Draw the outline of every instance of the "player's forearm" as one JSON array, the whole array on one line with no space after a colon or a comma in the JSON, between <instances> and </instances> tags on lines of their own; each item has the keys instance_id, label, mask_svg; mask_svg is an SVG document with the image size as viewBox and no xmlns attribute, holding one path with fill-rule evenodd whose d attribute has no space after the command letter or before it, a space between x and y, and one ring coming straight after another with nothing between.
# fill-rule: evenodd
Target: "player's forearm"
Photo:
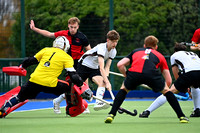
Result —
<instances>
[{"instance_id":1,"label":"player's forearm","mask_svg":"<svg viewBox=\"0 0 200 133\"><path fill-rule=\"evenodd\" d=\"M168 87L170 87L172 82L172 79L170 73L168 69L164 69L162 73L163 76Z\"/></svg>"},{"instance_id":2,"label":"player's forearm","mask_svg":"<svg viewBox=\"0 0 200 133\"><path fill-rule=\"evenodd\" d=\"M126 67L127 66L130 64L130 59L125 57L126 58L121 59L117 64L118 69L120 72L121 73L125 76L123 77L126 77L126 70L127 72Z\"/></svg>"},{"instance_id":3,"label":"player's forearm","mask_svg":"<svg viewBox=\"0 0 200 133\"><path fill-rule=\"evenodd\" d=\"M190 48L192 51L196 51L200 50L200 49L199 45L198 47L194 46L190 46Z\"/></svg>"},{"instance_id":4,"label":"player's forearm","mask_svg":"<svg viewBox=\"0 0 200 133\"><path fill-rule=\"evenodd\" d=\"M118 69L120 72L121 73L125 76L123 77L126 77L126 71L127 71L125 66L121 65L122 66L118 66Z\"/></svg>"},{"instance_id":5,"label":"player's forearm","mask_svg":"<svg viewBox=\"0 0 200 133\"><path fill-rule=\"evenodd\" d=\"M87 51L91 49L90 43L89 45L85 47L86 52Z\"/></svg>"},{"instance_id":6,"label":"player's forearm","mask_svg":"<svg viewBox=\"0 0 200 133\"><path fill-rule=\"evenodd\" d=\"M105 83L110 83L107 77L107 75L104 69L105 68L100 68L100 71Z\"/></svg>"},{"instance_id":7,"label":"player's forearm","mask_svg":"<svg viewBox=\"0 0 200 133\"><path fill-rule=\"evenodd\" d=\"M40 29L36 27L35 26L32 30L46 37L53 38L55 38L54 33L48 32L50 31Z\"/></svg>"},{"instance_id":8,"label":"player's forearm","mask_svg":"<svg viewBox=\"0 0 200 133\"><path fill-rule=\"evenodd\" d=\"M177 66L173 66L172 68L172 72L174 76L175 80L177 80L179 76L178 74L179 72L179 68Z\"/></svg>"},{"instance_id":9,"label":"player's forearm","mask_svg":"<svg viewBox=\"0 0 200 133\"><path fill-rule=\"evenodd\" d=\"M29 57L25 59L22 63L22 67L25 68L26 68L32 65L37 64L39 63L37 59L34 57Z\"/></svg>"},{"instance_id":10,"label":"player's forearm","mask_svg":"<svg viewBox=\"0 0 200 133\"><path fill-rule=\"evenodd\" d=\"M109 76L110 66L112 62L112 60L108 60L104 69L105 69L106 76Z\"/></svg>"},{"instance_id":11,"label":"player's forearm","mask_svg":"<svg viewBox=\"0 0 200 133\"><path fill-rule=\"evenodd\" d=\"M105 67L105 71L107 78L109 75L109 70L110 72L109 68L106 69Z\"/></svg>"}]
</instances>

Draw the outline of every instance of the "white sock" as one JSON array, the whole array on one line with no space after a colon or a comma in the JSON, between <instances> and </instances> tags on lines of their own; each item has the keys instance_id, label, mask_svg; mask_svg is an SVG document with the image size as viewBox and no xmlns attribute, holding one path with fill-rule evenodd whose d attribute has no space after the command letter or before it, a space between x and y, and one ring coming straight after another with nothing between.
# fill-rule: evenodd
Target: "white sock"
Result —
<instances>
[{"instance_id":1,"label":"white sock","mask_svg":"<svg viewBox=\"0 0 200 133\"><path fill-rule=\"evenodd\" d=\"M147 110L150 110L148 111L152 112L161 106L165 103L167 102L167 100L165 96L164 95L160 95L157 99L156 97L156 100L151 104Z\"/></svg>"},{"instance_id":2,"label":"white sock","mask_svg":"<svg viewBox=\"0 0 200 133\"><path fill-rule=\"evenodd\" d=\"M194 107L194 111L197 107L198 108L200 109L200 89L198 88L191 88L192 99L193 101Z\"/></svg>"},{"instance_id":3,"label":"white sock","mask_svg":"<svg viewBox=\"0 0 200 133\"><path fill-rule=\"evenodd\" d=\"M103 99L103 98L105 91L105 87L98 87L96 93L96 97ZM96 100L96 103L101 102L98 100Z\"/></svg>"},{"instance_id":4,"label":"white sock","mask_svg":"<svg viewBox=\"0 0 200 133\"><path fill-rule=\"evenodd\" d=\"M58 97L54 99L56 103L61 103L64 99L65 101L65 94L64 93L62 94Z\"/></svg>"}]
</instances>

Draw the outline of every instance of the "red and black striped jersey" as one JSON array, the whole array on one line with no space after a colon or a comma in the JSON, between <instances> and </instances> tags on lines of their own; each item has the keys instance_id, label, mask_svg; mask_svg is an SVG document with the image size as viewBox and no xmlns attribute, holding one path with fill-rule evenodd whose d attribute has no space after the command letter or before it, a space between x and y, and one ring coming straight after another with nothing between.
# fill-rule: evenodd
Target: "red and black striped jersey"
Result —
<instances>
[{"instance_id":1,"label":"red and black striped jersey","mask_svg":"<svg viewBox=\"0 0 200 133\"><path fill-rule=\"evenodd\" d=\"M133 72L144 73L154 74L158 74L160 73L158 68L160 68L161 72L165 69L169 70L165 57L162 54L155 50L151 48L139 48L134 50L126 57L130 59L130 62L131 66L128 70Z\"/></svg>"},{"instance_id":2,"label":"red and black striped jersey","mask_svg":"<svg viewBox=\"0 0 200 133\"><path fill-rule=\"evenodd\" d=\"M80 57L84 54L83 49L84 47L89 45L89 42L87 38L82 32L78 31L77 32L76 34L72 36L69 31L70 30L64 30L56 32L54 34L56 38L59 36L64 36L68 39L70 44L70 48L68 52L68 54L72 56L73 59L80 59Z\"/></svg>"}]
</instances>

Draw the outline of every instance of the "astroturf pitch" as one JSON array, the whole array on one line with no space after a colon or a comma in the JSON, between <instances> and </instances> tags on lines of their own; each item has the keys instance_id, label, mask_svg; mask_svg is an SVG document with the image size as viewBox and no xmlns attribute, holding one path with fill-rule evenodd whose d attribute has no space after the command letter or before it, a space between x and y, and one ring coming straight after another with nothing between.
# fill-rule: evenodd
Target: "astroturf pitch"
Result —
<instances>
[{"instance_id":1,"label":"astroturf pitch","mask_svg":"<svg viewBox=\"0 0 200 133\"><path fill-rule=\"evenodd\" d=\"M57 115L53 112L52 108L31 110L27 111L20 111L9 114L6 118L0 119L0 133L196 133L200 132L200 118L190 118L190 123L186 124L179 123L179 121L171 107L166 103L158 109L151 114L149 118L139 118L138 115L134 117L126 114L117 114L114 120L111 124L105 124L104 121L105 118L110 109L98 111L93 111L93 105L89 105L90 114L82 114L76 117L70 117L65 115L65 108L63 107L61 108L62 114ZM132 111L133 109L137 109L139 114L150 105L153 101L128 100L123 103L122 107ZM193 108L193 104L191 100L189 101L179 101L180 104L185 114L189 117ZM45 106L45 102L39 102L42 104ZM34 102L31 103L34 104Z\"/></svg>"}]
</instances>

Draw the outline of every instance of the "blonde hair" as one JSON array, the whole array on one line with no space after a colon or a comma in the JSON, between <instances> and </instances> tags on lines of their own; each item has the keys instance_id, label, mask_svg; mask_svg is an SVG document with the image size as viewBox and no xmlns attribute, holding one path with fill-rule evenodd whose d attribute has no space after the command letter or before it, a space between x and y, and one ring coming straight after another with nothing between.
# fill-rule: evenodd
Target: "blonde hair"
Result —
<instances>
[{"instance_id":1,"label":"blonde hair","mask_svg":"<svg viewBox=\"0 0 200 133\"><path fill-rule=\"evenodd\" d=\"M73 17L68 20L68 24L73 24L78 23L78 26L80 24L80 20L76 17Z\"/></svg>"},{"instance_id":2,"label":"blonde hair","mask_svg":"<svg viewBox=\"0 0 200 133\"><path fill-rule=\"evenodd\" d=\"M120 38L120 36L118 32L114 30L112 30L108 32L107 35L107 39L112 40L119 40Z\"/></svg>"},{"instance_id":3,"label":"blonde hair","mask_svg":"<svg viewBox=\"0 0 200 133\"><path fill-rule=\"evenodd\" d=\"M145 46L148 47L156 47L158 42L160 41L154 36L150 35L151 36L147 36L144 41Z\"/></svg>"}]
</instances>

